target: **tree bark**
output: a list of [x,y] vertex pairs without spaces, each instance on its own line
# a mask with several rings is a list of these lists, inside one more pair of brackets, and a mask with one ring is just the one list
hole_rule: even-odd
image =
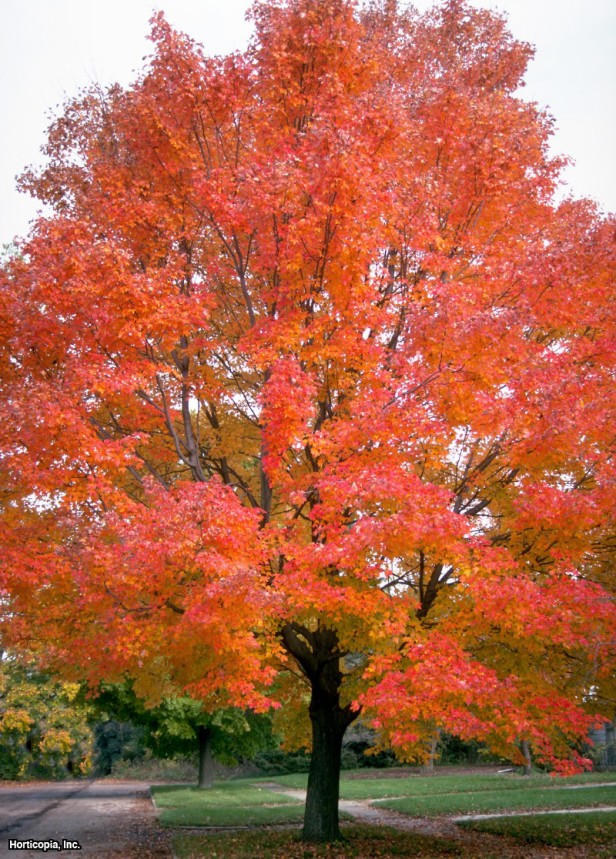
[[315,631],[298,624],[288,624],[281,630],[281,638],[287,650],[295,659],[309,683],[311,691],[309,714],[312,726],[312,751],[302,837],[306,842],[326,843],[342,839],[339,827],[338,808],[342,742],[346,728],[359,716],[359,710],[353,710],[350,705],[341,706],[340,695],[343,679],[341,664],[344,655],[340,650],[338,638],[335,630],[320,626]]
[[338,811],[342,740],[349,721],[343,709],[320,699],[313,691],[310,713],[313,742],[306,801],[302,840],[321,843],[341,840]]
[[532,763],[531,752],[530,747],[527,740],[523,739],[521,741],[521,750],[525,760],[524,769],[524,776],[530,776],[532,772]]
[[430,750],[425,764],[424,765],[423,769],[428,772],[433,772],[435,768],[435,762],[438,744],[442,730],[436,728],[433,734],[430,743]]
[[199,766],[198,789],[207,789],[212,788],[214,780],[212,745],[212,729],[204,726],[197,726],[197,734],[199,749]]

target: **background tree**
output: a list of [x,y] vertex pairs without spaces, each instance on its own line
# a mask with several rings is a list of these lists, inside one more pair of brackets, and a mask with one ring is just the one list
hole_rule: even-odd
[[93,739],[89,721],[90,709],[77,700],[79,688],[76,684],[58,682],[39,672],[32,666],[21,665],[8,655],[0,661],[0,779],[61,778],[88,774],[92,766],[92,751]]
[[145,758],[146,750],[143,741],[143,728],[134,725],[130,722],[125,722],[110,718],[108,714],[104,714],[93,726],[95,749],[94,764],[97,774],[104,776],[112,774],[116,764],[139,762]]
[[479,739],[520,762],[519,738],[527,740],[536,758],[565,770],[578,764],[570,749],[586,732],[613,665],[614,617],[607,522],[613,514],[614,224],[586,202],[552,202],[561,162],[547,156],[551,119],[516,95],[532,50],[509,35],[502,18],[453,0],[424,15],[387,1],[360,8],[348,0],[293,0],[254,5],[255,38],[246,53],[211,59],[157,15],[153,20],[154,56],[132,88],[91,89],[69,104],[50,130],[45,169],[25,175],[21,184],[52,208],[1,275],[2,466],[8,487],[3,520],[6,624],[13,646],[39,650],[46,663],[93,684],[133,677],[137,695],[153,701],[180,687],[209,711],[282,705],[295,739],[313,747],[303,837],[319,841],[338,838],[338,783],[342,736],[361,708],[404,758],[425,754],[433,727]]
[[176,696],[163,699],[156,707],[146,707],[128,684],[102,687],[94,702],[95,707],[113,719],[143,728],[142,742],[144,747],[152,751],[156,758],[192,757],[198,758],[198,788],[211,788],[214,780],[214,760],[229,766],[236,765],[241,759],[250,758],[263,749],[274,745],[270,719],[266,714],[259,715],[230,708],[209,714],[204,712],[201,703],[190,698]]

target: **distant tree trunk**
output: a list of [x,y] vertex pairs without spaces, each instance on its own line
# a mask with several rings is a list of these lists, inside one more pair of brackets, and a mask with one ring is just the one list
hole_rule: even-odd
[[441,733],[441,729],[436,728],[431,738],[429,755],[424,766],[424,770],[431,772],[434,770],[437,748]]
[[214,777],[212,747],[212,729],[208,727],[197,726],[197,734],[199,749],[199,766],[198,789],[210,789],[213,785]]
[[530,776],[532,771],[532,761],[530,747],[526,739],[521,739],[521,750],[524,757],[525,762],[524,767],[524,776]]

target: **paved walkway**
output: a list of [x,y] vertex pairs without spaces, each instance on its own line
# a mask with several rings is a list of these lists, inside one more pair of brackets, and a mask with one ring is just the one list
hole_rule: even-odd
[[580,814],[596,812],[616,812],[616,806],[590,807],[566,809],[552,809],[525,811],[513,811],[497,813],[465,815],[451,818],[456,823],[461,822],[487,820],[490,819],[508,817],[535,816],[545,815]]
[[[104,857],[108,859],[158,857],[166,859],[171,856],[167,834],[161,831],[156,821],[147,784],[133,781],[104,781],[37,783],[0,786],[0,859],[36,859],[44,855]],[[10,849],[16,842],[26,848]]]

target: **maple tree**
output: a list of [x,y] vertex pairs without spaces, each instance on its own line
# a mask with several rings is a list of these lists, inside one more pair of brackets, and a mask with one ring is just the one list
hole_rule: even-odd
[[614,636],[613,560],[614,224],[586,201],[553,202],[562,160],[548,156],[550,117],[516,93],[533,50],[510,36],[503,18],[452,0],[423,15],[389,1],[360,7],[348,0],[289,0],[252,6],[256,36],[246,52],[211,59],[157,14],[152,21],[153,57],[133,87],[86,90],[50,127],[45,168],[24,175],[22,185],[50,208],[2,271],[0,299],[2,428],[4,629],[12,648],[35,650],[46,665],[94,684],[133,677],[137,695],[153,703],[181,688],[210,712],[229,706],[262,710],[274,703],[292,741],[313,748],[303,837],[318,841],[338,838],[338,783],[342,737],[360,712],[406,760],[428,756],[436,728],[480,740],[521,762],[520,744],[563,772],[582,763],[572,750],[609,699]]

